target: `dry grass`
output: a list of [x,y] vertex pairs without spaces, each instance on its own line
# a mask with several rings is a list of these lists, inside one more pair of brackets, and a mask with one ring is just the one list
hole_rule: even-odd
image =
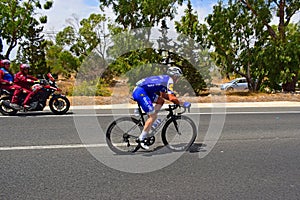
[[[193,103],[200,103],[223,102],[263,102],[284,101],[291,101],[300,102],[300,94],[293,94],[287,93],[289,94],[281,93],[272,94],[262,93],[240,92],[223,92],[218,88],[214,88],[200,96],[198,97],[180,97],[181,100],[189,101]],[[130,103],[134,103],[130,98],[129,88],[126,83],[120,81],[115,87],[109,88],[112,92],[112,97],[103,97],[99,96],[95,97],[89,97],[85,96],[75,97],[70,96],[71,105],[102,105],[113,104]],[[66,81],[64,82],[61,81],[59,84],[65,91],[73,85]]]

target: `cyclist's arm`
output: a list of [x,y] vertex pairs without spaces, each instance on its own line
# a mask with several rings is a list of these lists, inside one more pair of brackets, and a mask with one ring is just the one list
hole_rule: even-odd
[[177,97],[172,93],[167,93],[161,92],[161,97],[170,101],[174,103],[175,104],[180,105],[181,104]]
[[180,105],[180,102],[175,95],[173,90],[174,84],[173,79],[170,78],[167,85],[167,96],[166,100],[167,99],[175,104]]
[[168,99],[175,104],[180,105],[180,102],[174,94],[168,94]]

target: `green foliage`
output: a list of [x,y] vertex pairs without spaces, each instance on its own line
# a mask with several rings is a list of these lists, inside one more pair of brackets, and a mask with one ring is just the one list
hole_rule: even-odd
[[50,9],[53,5],[53,1],[51,0],[50,1],[46,1],[43,7],[45,10],[46,10]]
[[[165,63],[162,55],[162,51],[150,48],[146,48],[148,49],[132,51],[119,57],[118,59],[109,66],[112,72],[117,76],[125,76],[128,80],[128,85],[134,86],[138,80],[150,76],[166,74],[168,67]],[[200,95],[201,90],[205,89],[207,85],[204,81],[201,72],[189,62],[185,59],[179,55],[174,53],[168,52],[170,60],[172,60],[172,65],[180,67],[183,71],[184,75],[184,81],[179,82],[176,87],[178,92],[182,95],[188,93],[191,95],[193,94]]]
[[207,29],[206,25],[204,25],[200,24],[197,13],[192,9],[192,6],[190,0],[188,2],[187,8],[184,13],[186,14],[181,18],[180,22],[176,21],[175,20],[175,25],[176,31],[187,36],[201,44],[204,48],[205,42],[205,34],[207,33]]
[[[299,57],[300,53],[299,46],[300,48],[300,35],[299,31],[300,29],[300,25],[290,24],[287,28],[287,33],[286,38],[288,42],[285,42],[281,40],[274,40],[270,41],[269,45],[265,47],[265,52],[262,57],[266,63],[272,63],[274,66],[266,66],[268,74],[268,81],[267,85],[268,87],[276,89],[279,83],[287,84],[291,84],[293,85],[297,82],[299,74],[300,68],[300,61]],[[293,88],[289,89],[292,91],[294,90],[293,86],[289,86]]]
[[100,0],[100,7],[104,12],[104,8],[112,6],[114,12],[116,16],[116,22],[121,25],[122,25],[124,29],[133,29],[145,27],[152,27],[159,24],[163,20],[167,18],[173,19],[177,13],[175,5],[177,2],[180,6],[184,0],[159,0],[161,1],[153,0],[121,0],[123,1],[115,0]]
[[39,74],[41,75],[45,74],[49,72],[49,70],[46,65],[45,53],[46,49],[46,44],[44,41],[43,36],[41,36],[41,33],[43,29],[43,27],[37,27],[38,23],[36,20],[34,24],[33,22],[29,27],[27,31],[27,39],[25,39],[21,42],[18,50],[17,57],[16,61],[19,63],[29,63],[31,67],[31,74],[35,75]]
[[120,76],[125,74],[127,76],[129,84],[134,85],[140,79],[150,75],[157,75],[161,73],[160,66],[157,65],[161,59],[158,54],[156,54],[155,50],[150,48],[148,48],[143,50],[141,49],[133,51],[131,51],[117,58],[115,62],[114,62],[109,65],[109,69],[113,72],[115,76]]
[[63,48],[62,47],[58,45],[54,45],[54,44],[50,42],[47,46],[46,57],[47,67],[48,65],[49,71],[50,71],[55,74],[60,74],[68,78],[71,74],[76,72],[77,68],[79,67],[81,63],[78,58],[72,55],[69,51],[63,50]]
[[[300,8],[300,0],[294,0],[284,1],[280,0],[279,2],[273,1],[260,1],[247,2],[245,1],[240,1],[245,7],[254,17],[256,26],[254,30],[256,31],[256,27],[259,26],[264,27],[267,31],[269,38],[265,43],[260,43],[261,46],[266,46],[266,52],[270,53],[270,55],[265,55],[266,60],[269,61],[265,70],[267,73],[267,77],[271,84],[271,85],[276,85],[280,82],[283,83],[283,90],[288,92],[291,91],[295,91],[295,85],[298,78],[299,68],[299,57],[295,54],[289,52],[295,52],[295,49],[299,46],[299,42],[290,42],[291,38],[297,37],[297,34],[290,31],[290,26],[289,28],[290,21],[293,16]],[[270,23],[273,16],[271,15],[274,10],[279,22],[277,26],[271,26]],[[275,84],[275,81],[280,81],[278,82]]]
[[99,79],[98,80],[88,81],[84,81],[76,85],[73,89],[73,91],[71,91],[70,90],[69,95],[78,96],[110,96],[111,94],[110,90],[108,89],[106,84],[103,83],[103,80]]
[[[205,30],[200,24],[196,13],[194,13],[191,4],[188,0],[188,7],[185,11],[185,16],[182,17],[180,22],[175,22],[176,30],[181,33],[178,37],[179,44],[177,44],[176,49],[176,53],[186,59],[176,64],[180,65],[186,75],[185,77],[194,89],[196,94],[200,95],[201,90],[204,90],[211,82],[210,69],[213,69],[213,64],[210,58],[208,51],[203,48],[204,40],[203,34]],[[176,59],[175,57],[171,59]]]
[[[105,23],[106,19],[104,15],[98,14],[91,14],[88,19],[82,19],[79,23],[81,27],[69,26],[67,27],[56,35],[56,43],[62,46],[67,49],[82,60],[91,53],[94,49],[98,47],[99,44],[105,42],[101,40],[103,40],[105,35]],[[103,53],[101,50],[100,48],[100,52]]]
[[[96,54],[101,56],[100,60],[104,60],[103,58],[105,54],[106,38],[107,36],[105,22],[106,24],[106,19],[104,15],[96,14],[92,14],[86,19],[82,19],[79,23],[75,22],[74,24],[79,24],[79,28],[73,25],[65,28],[57,34],[55,40],[56,44],[51,47],[48,52],[48,57],[49,61],[47,61],[49,66],[52,66],[53,70],[66,76],[70,75],[72,73],[80,71],[82,76],[88,76],[91,81],[90,76],[96,72],[96,75],[99,71],[97,67],[101,67],[100,68],[100,72],[103,67],[99,66],[99,64],[95,69],[95,65],[92,66],[85,64],[92,61],[88,58],[93,57],[99,62],[99,58],[94,57]],[[86,60],[90,60],[87,63]],[[103,63],[102,61],[99,63]]]
[[[234,1],[236,2],[229,1],[228,6],[224,6],[221,2],[214,6],[214,11],[206,18],[209,28],[207,39],[209,45],[214,48],[213,58],[215,59],[216,63],[221,69],[224,74],[228,76],[233,73],[247,78],[251,90],[256,91],[261,89],[261,84],[268,85],[271,89],[275,89],[280,82],[285,82],[295,76],[299,70],[299,65],[297,56],[291,56],[289,52],[295,52],[296,47],[294,43],[286,42],[286,39],[290,37],[286,27],[290,19],[287,14],[286,16],[279,15],[280,21],[277,34],[275,27],[269,25],[272,19],[272,9],[282,10],[275,5],[269,4],[264,1]],[[296,1],[290,1],[283,5],[289,10],[290,3]],[[284,24],[280,23],[285,20]]]
[[[206,84],[201,73],[205,74],[205,78],[209,81],[208,68],[200,67],[204,63],[197,59],[195,61],[194,57],[199,57],[202,48],[198,46],[197,48],[198,52],[194,52],[195,48],[195,42],[191,40],[186,39],[187,37],[178,38],[179,44],[171,43],[172,39],[168,38],[168,34],[164,20],[161,31],[161,35],[156,44],[149,41],[149,35],[146,35],[151,32],[151,30],[143,29],[139,29],[131,31],[125,31],[120,33],[118,28],[112,30],[117,30],[115,35],[112,36],[114,46],[108,50],[109,57],[115,58],[115,60],[109,64],[109,68],[115,76],[125,75],[128,79],[129,84],[133,85],[142,78],[154,75],[164,74],[169,66],[177,66],[183,69],[185,77],[188,82],[182,83],[180,87],[186,89],[185,92],[189,89],[186,88],[192,88],[196,94],[200,94],[200,91],[206,88]],[[154,44],[161,48],[159,49],[153,48]],[[164,57],[166,53],[168,58],[164,58]],[[190,90],[188,93],[193,93]]]
[[[2,0],[0,3],[0,36],[2,41],[6,41],[6,45],[8,46],[7,50],[4,54],[4,57],[9,58],[12,51],[18,44],[22,39],[30,37],[30,33],[28,31],[30,26],[33,24],[37,27],[38,25],[46,22],[46,17],[40,17],[41,21],[37,21],[35,18],[36,14],[38,13],[37,10],[41,9],[41,2],[43,1],[37,0],[26,1],[10,0]],[[46,9],[50,9],[52,5],[47,2],[45,3],[49,5],[44,8]]]
[[113,82],[113,74],[109,68],[108,68],[106,60],[105,59],[104,60],[102,56],[95,52],[92,52],[82,63],[76,77],[78,81],[79,80],[94,80],[100,77],[104,82],[108,84],[112,84]]
[[[185,81],[181,82],[182,83],[179,82],[175,88],[180,88],[180,93],[181,95],[185,94],[194,95],[200,95],[201,91],[206,89],[207,85],[204,79],[205,76],[208,80],[206,80],[208,84],[210,82],[210,77],[208,73],[207,68],[204,67],[206,66],[201,66],[201,64],[205,64],[199,60],[196,62],[191,62],[192,53],[190,51],[189,46],[182,45],[179,49],[178,47],[178,53],[173,53],[169,52],[169,58],[173,61],[173,65],[174,65],[181,68],[182,69]],[[196,54],[200,55],[201,51],[197,53]]]

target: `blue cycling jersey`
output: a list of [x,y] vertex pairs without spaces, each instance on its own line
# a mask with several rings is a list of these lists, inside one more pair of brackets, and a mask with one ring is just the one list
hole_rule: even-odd
[[4,68],[1,68],[0,71],[1,69],[4,73],[3,79],[7,81],[13,82],[14,81],[14,77],[9,71]]
[[145,78],[137,82],[136,85],[137,86],[134,90],[132,95],[134,100],[138,102],[146,113],[151,114],[155,112],[153,104],[157,100],[159,95],[156,93],[163,92],[170,94],[173,94],[173,80],[170,76],[166,75],[162,75],[160,76],[153,76]]
[[173,80],[170,76],[166,75],[162,75],[160,76],[153,76],[145,78],[141,80],[136,83],[136,86],[141,87],[146,91],[148,95],[150,95],[159,92],[165,92],[169,94],[173,94],[173,84],[174,84]]

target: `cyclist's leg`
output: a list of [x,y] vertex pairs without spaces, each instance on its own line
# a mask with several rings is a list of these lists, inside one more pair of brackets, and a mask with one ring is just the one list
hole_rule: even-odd
[[155,102],[152,99],[154,98],[151,96],[149,97],[145,90],[143,88],[139,87],[137,87],[133,92],[133,94],[132,95],[134,100],[137,101],[142,108],[147,114],[151,114],[155,112],[155,110],[152,102]]
[[158,96],[154,102],[156,103],[155,107],[154,107],[156,112],[158,112],[160,110],[164,103],[164,99],[160,96]]
[[[154,121],[156,120],[157,116],[157,112],[155,112],[155,109],[152,102],[151,98],[153,98],[153,96],[150,98],[143,88],[142,88],[139,87],[134,90],[133,95],[134,100],[137,101],[144,111],[148,114],[148,118],[145,122],[145,124],[142,132],[139,137],[139,140],[142,141],[146,138],[149,132]],[[141,142],[141,146],[145,149],[149,149],[149,147],[142,143]]]

